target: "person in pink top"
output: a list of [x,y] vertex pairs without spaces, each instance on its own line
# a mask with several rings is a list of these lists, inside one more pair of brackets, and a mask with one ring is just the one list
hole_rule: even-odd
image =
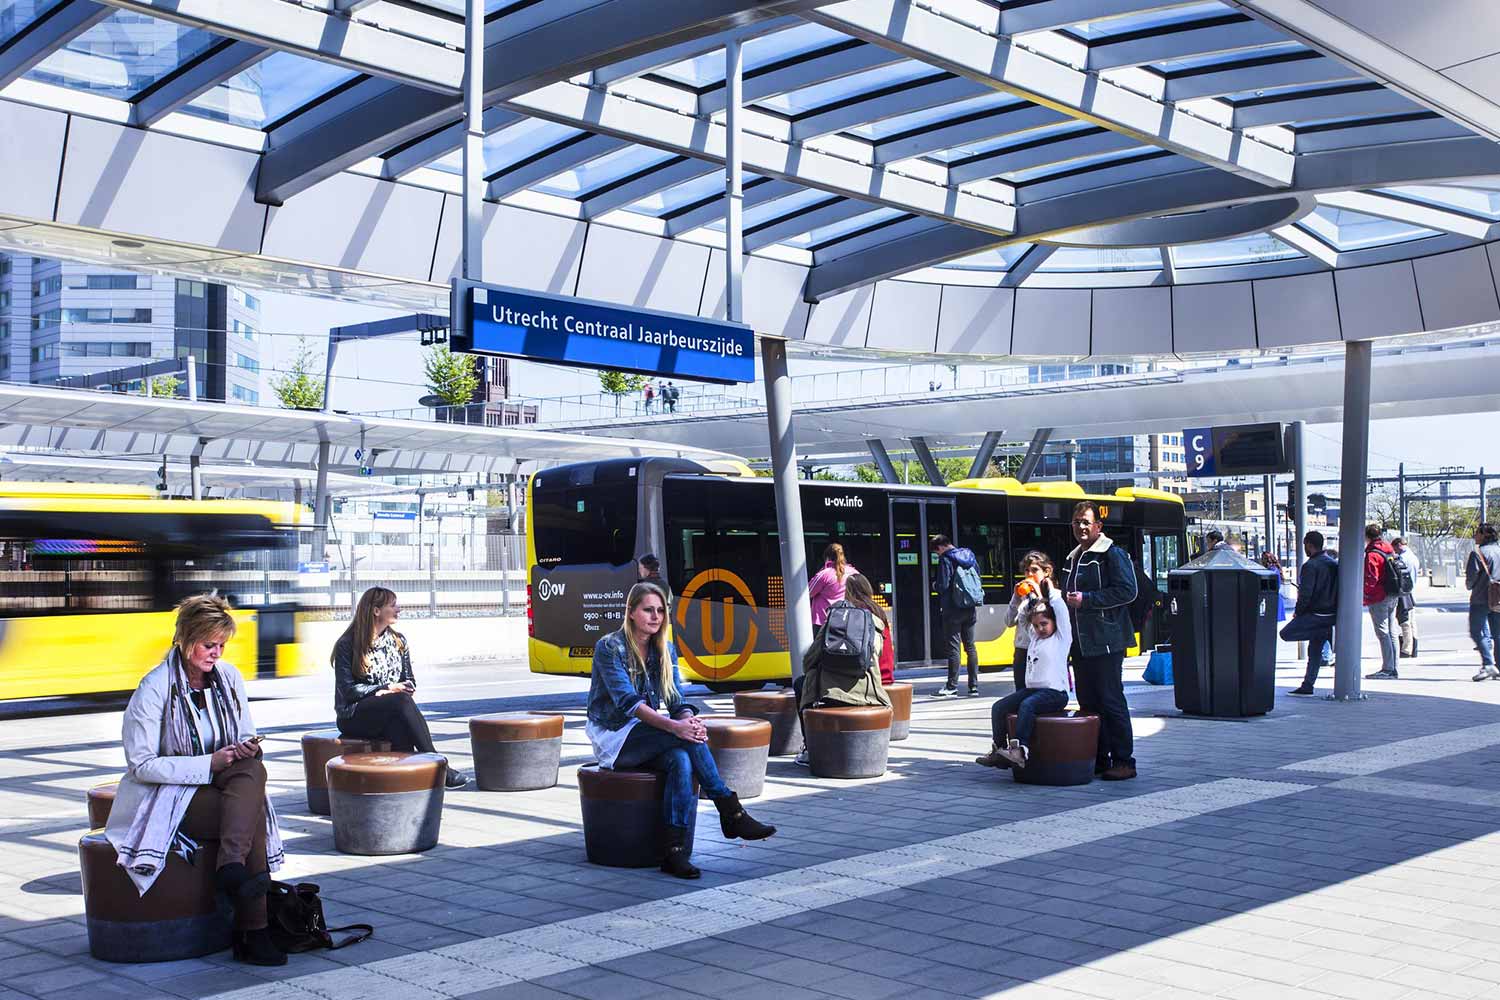
[[820,628],[826,620],[829,606],[845,598],[845,582],[848,576],[858,571],[846,561],[844,550],[841,544],[835,542],[828,545],[824,554],[825,560],[824,567],[810,579],[809,593],[813,625]]

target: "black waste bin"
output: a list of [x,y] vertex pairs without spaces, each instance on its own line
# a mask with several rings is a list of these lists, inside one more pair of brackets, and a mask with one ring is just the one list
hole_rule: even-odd
[[1279,582],[1278,575],[1226,548],[1213,550],[1168,574],[1167,617],[1171,629],[1176,707],[1189,714],[1229,717],[1263,715],[1274,705],[1276,634]]

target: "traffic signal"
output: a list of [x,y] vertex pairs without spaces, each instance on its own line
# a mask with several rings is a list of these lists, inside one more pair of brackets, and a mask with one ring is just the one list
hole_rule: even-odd
[[156,491],[164,496],[168,493],[167,470],[167,465],[164,457],[161,465],[158,470],[158,477],[156,485]]

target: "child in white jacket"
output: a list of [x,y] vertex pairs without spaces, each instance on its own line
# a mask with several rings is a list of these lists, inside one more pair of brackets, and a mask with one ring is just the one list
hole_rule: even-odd
[[[1024,686],[994,704],[992,711],[992,747],[989,753],[976,759],[978,765],[1025,768],[1037,716],[1062,711],[1069,701],[1068,660],[1072,637],[1067,607],[1062,596],[1044,580],[1039,584],[1040,596],[1025,607],[1025,613],[1034,634],[1027,650]],[[1016,738],[1007,740],[1006,720],[1012,711],[1017,714]]]

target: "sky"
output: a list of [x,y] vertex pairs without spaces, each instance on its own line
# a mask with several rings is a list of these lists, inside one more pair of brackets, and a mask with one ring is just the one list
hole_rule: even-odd
[[[1437,471],[1445,466],[1500,468],[1500,415],[1492,414],[1374,421],[1369,462],[1371,476],[1395,475],[1399,463],[1406,462],[1408,472]],[[354,412],[387,412],[416,408],[418,398],[426,393],[422,372],[423,351],[416,334],[342,346],[334,373],[333,407]],[[268,374],[288,368],[302,338],[312,348],[320,374],[328,328],[395,316],[393,311],[294,294],[266,293],[262,297],[262,329],[266,336],[264,369]],[[595,372],[524,362],[512,362],[512,396],[546,398],[599,393]],[[1307,426],[1308,478],[1312,480],[1337,477],[1341,461],[1341,426],[1334,423]],[[817,361],[792,357],[792,375],[874,367],[874,361]]]

